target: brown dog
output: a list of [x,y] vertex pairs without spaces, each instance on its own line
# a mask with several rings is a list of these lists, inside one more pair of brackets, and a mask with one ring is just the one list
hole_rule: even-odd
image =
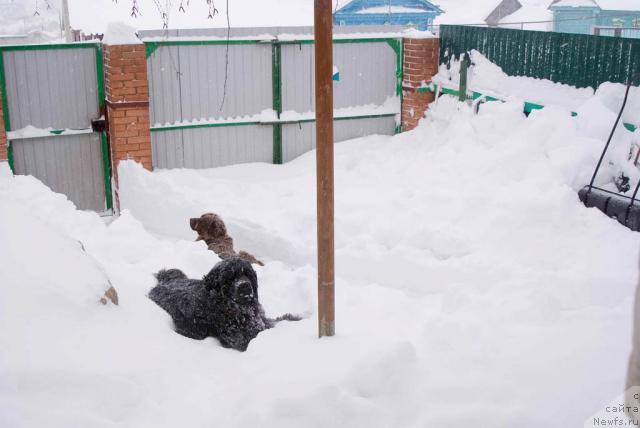
[[206,242],[208,249],[214,252],[222,259],[228,259],[235,256],[239,257],[249,262],[264,266],[262,262],[258,260],[252,255],[244,251],[240,251],[236,254],[233,245],[233,239],[227,233],[226,227],[222,219],[217,214],[211,213],[207,213],[198,218],[190,218],[190,228],[198,233],[197,241],[202,240]]

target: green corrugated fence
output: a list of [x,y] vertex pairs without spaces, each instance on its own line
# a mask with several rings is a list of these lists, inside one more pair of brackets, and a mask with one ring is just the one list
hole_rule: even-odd
[[[629,75],[640,72],[640,40],[623,38],[562,33],[516,30],[510,29],[442,25],[440,29],[440,63],[448,63],[453,57],[458,58],[462,53],[475,49],[502,68],[507,75],[524,76],[546,79],[579,87],[597,87],[604,82],[626,83]],[[640,84],[640,79],[636,79],[635,84]]]

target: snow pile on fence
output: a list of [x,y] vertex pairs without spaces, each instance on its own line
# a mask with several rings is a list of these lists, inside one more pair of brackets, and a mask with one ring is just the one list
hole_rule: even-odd
[[[487,103],[476,116],[468,106],[443,97],[416,131],[392,137],[375,136],[336,145],[337,337],[316,340],[315,197],[315,160],[313,151],[286,165],[250,164],[207,170],[146,171],[130,161],[120,165],[122,215],[106,226],[97,215],[75,211],[70,203],[29,178],[0,174],[0,217],[6,223],[0,231],[3,248],[22,248],[39,255],[19,263],[0,259],[0,426],[292,426],[470,426],[480,420],[491,426],[552,427],[576,426],[621,392],[630,343],[631,305],[637,273],[638,236],[594,209],[584,209],[574,192],[588,179],[603,143],[585,133],[581,123],[553,107],[524,116],[518,103]],[[188,218],[210,210],[222,214],[237,245],[267,262],[257,270],[266,313],[302,313],[310,318],[261,333],[244,354],[221,348],[216,340],[194,341],[171,332],[169,316],[146,297],[158,268],[178,267],[194,278],[205,274],[219,259],[189,229]],[[102,306],[86,300],[68,304],[81,283],[54,288],[47,278],[49,261],[36,247],[58,252],[70,281],[84,280],[89,288],[92,276],[84,276],[84,256],[72,246],[49,247],[67,239],[80,240],[120,293],[120,306]],[[31,222],[42,227],[28,234]]]
[[[470,53],[471,65],[468,70],[468,78],[467,85],[468,89],[501,99],[518,99],[545,105],[552,105],[565,108],[572,111],[585,102],[595,94],[593,88],[576,88],[570,85],[552,82],[553,81],[523,76],[509,76],[497,65],[490,61],[478,51],[472,49]],[[460,71],[461,61],[457,60],[448,65],[444,64],[440,65],[439,72],[432,81],[437,84],[451,84],[458,88],[460,81]]]
[[[513,100],[529,102],[544,106],[553,106],[562,108],[573,112],[601,110],[607,117],[601,117],[595,123],[608,123],[612,126],[622,105],[627,85],[608,82],[602,84],[595,90],[591,88],[577,88],[573,86],[548,80],[522,76],[511,76],[507,74],[497,65],[490,61],[478,51],[472,50],[470,54],[471,64],[467,73],[467,90],[476,92],[503,100]],[[438,72],[433,79],[434,84],[458,89],[460,84],[460,76],[461,60],[453,60],[449,65],[441,64]],[[640,87],[632,86],[622,121],[636,126],[640,125]]]

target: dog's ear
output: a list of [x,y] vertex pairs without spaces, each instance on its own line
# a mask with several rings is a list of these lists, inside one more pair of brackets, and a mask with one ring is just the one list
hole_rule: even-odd
[[221,261],[214,266],[203,278],[204,285],[207,291],[214,291],[219,292],[221,291],[222,283],[223,265],[224,261]]
[[208,224],[206,228],[206,233],[212,237],[219,238],[227,236],[226,226],[224,222],[221,217],[216,214],[211,213],[207,215]]
[[192,230],[197,231],[198,224],[199,222],[199,218],[191,218],[190,221],[190,226]]
[[244,265],[245,266],[243,270],[245,274],[250,280],[252,284],[253,291],[256,297],[258,297],[258,285],[257,274],[252,265],[248,261],[244,260],[242,260]]

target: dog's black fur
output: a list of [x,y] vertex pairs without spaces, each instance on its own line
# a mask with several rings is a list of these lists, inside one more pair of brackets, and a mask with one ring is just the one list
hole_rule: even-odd
[[242,351],[246,350],[250,341],[263,330],[274,327],[276,323],[283,320],[296,321],[302,318],[289,314],[273,319],[267,318],[259,301],[257,276],[250,263],[238,257],[233,257],[220,262],[201,280],[190,279],[179,269],[162,270],[156,274],[158,284],[149,292],[149,297],[172,316],[176,332],[187,337],[200,340],[210,336],[218,338],[222,346]]

